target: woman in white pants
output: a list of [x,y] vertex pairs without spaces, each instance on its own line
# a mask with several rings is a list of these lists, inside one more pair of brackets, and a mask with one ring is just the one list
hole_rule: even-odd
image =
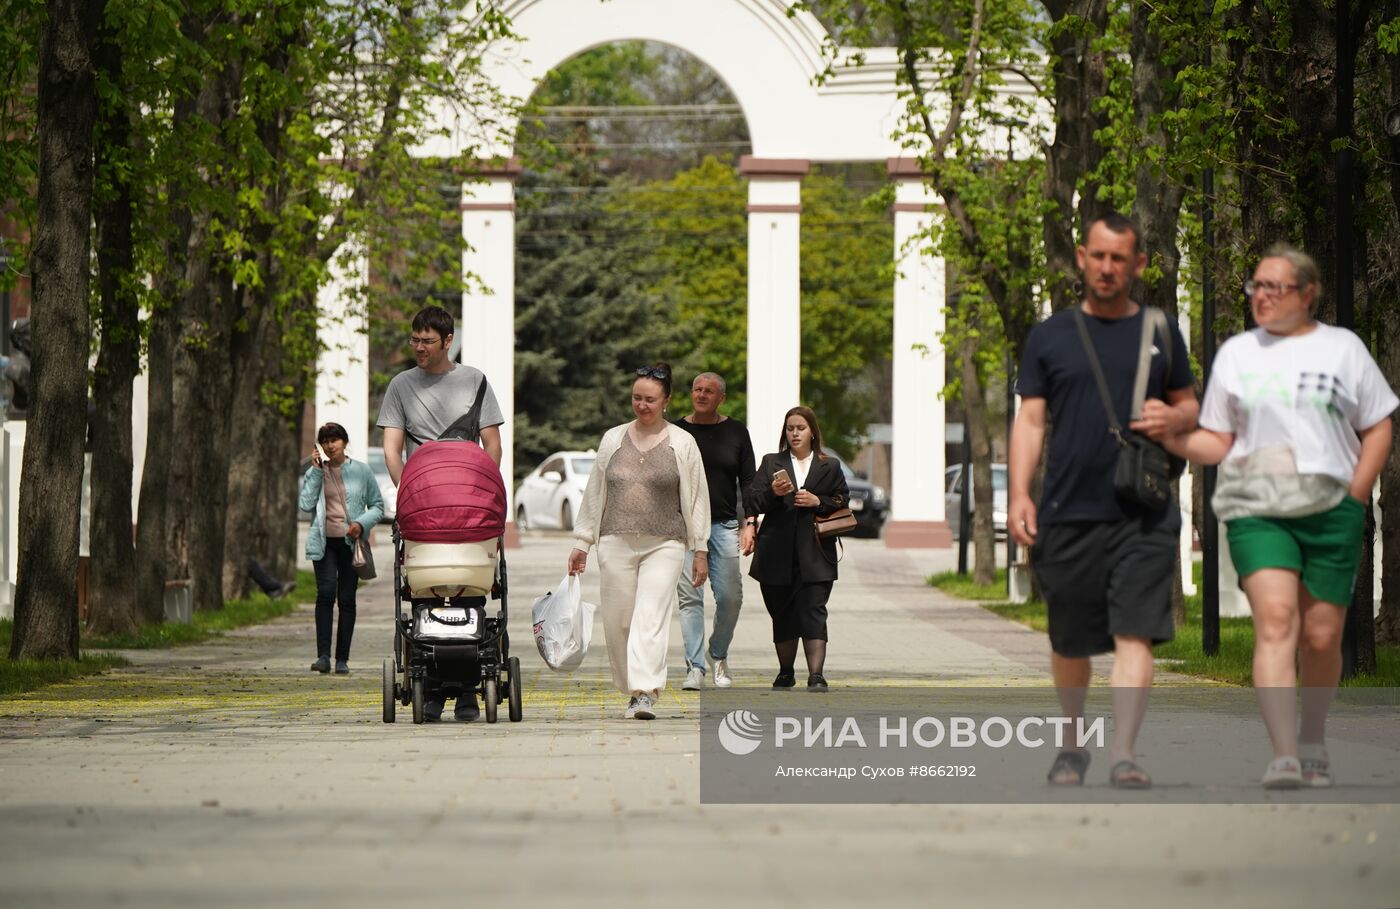
[[671,394],[671,369],[665,362],[637,368],[631,398],[635,420],[608,430],[601,441],[574,527],[577,546],[568,557],[570,575],[584,572],[589,548],[597,546],[601,575],[601,610],[614,685],[631,697],[624,717],[646,720],[655,718],[654,704],[665,684],[671,618],[686,549],[695,550],[691,579],[697,588],[707,581],[710,505],[702,458],[691,434],[670,424],[663,416]]

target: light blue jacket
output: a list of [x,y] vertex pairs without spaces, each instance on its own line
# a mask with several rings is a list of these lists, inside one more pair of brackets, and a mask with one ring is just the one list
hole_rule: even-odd
[[[340,469],[346,491],[346,514],[358,516],[349,519],[349,523],[359,523],[366,534],[383,518],[384,503],[373,471],[367,464],[347,459]],[[306,556],[316,562],[324,557],[326,510],[323,488],[324,471],[313,464],[304,474],[299,497],[299,508],[304,511],[314,511],[314,516],[307,535]]]

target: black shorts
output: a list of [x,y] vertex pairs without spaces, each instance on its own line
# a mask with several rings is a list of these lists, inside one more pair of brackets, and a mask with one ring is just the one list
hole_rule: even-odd
[[1064,657],[1084,657],[1113,651],[1115,635],[1149,638],[1153,644],[1168,642],[1175,636],[1171,607],[1172,578],[1181,523],[1180,514],[1173,506],[1173,514],[1149,524],[1140,519],[1042,525],[1030,553],[1033,568],[1048,605],[1049,635],[1053,652]]

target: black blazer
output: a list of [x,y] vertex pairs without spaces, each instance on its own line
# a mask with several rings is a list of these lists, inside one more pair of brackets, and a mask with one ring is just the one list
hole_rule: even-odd
[[[774,495],[771,486],[775,470],[782,468],[795,483],[796,477],[790,452],[784,451],[765,455],[751,483],[749,493],[756,512],[765,515],[757,539],[749,574],[761,583],[785,585],[801,582],[832,581],[837,579],[837,552],[834,538],[819,543],[814,530],[814,513],[826,515],[848,504],[848,488],[837,459],[814,456],[807,478],[801,487],[816,495],[820,501],[816,508],[800,508],[793,505],[793,493],[781,498]],[[798,578],[793,577],[794,555],[796,559]]]

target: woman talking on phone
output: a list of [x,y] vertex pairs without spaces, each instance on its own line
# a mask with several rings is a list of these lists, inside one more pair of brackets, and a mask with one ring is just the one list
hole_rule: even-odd
[[756,514],[745,518],[755,524],[763,516],[749,573],[758,583],[773,625],[773,639],[780,667],[773,688],[792,688],[796,683],[794,669],[798,643],[801,638],[809,675],[806,686],[811,690],[825,690],[828,686],[823,673],[827,646],[827,605],[837,573],[836,541],[817,539],[814,516],[827,515],[848,504],[848,488],[838,462],[824,455],[817,417],[810,408],[798,406],[787,411],[777,453],[764,455],[750,488]]
[[317,591],[316,602],[317,658],[310,669],[323,673],[330,672],[333,607],[339,602],[339,626],[335,642],[335,673],[349,674],[348,660],[355,621],[358,578],[352,563],[355,543],[383,517],[384,503],[371,467],[346,457],[348,434],[342,425],[328,422],[319,428],[311,464],[303,478],[299,499],[300,509],[315,513],[307,535],[306,556],[313,562]]

